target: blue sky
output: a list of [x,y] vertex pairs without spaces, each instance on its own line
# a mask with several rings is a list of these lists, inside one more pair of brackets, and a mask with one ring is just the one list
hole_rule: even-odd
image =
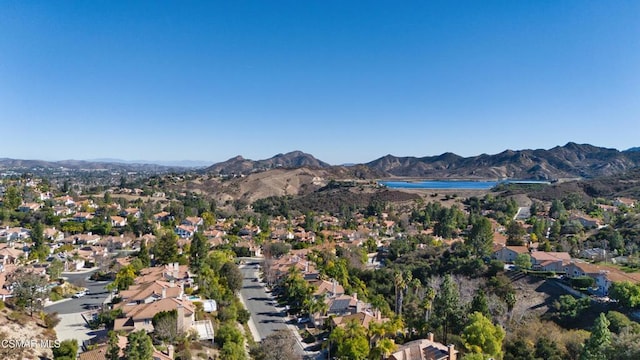
[[159,160],[193,160],[222,161],[239,154],[255,160],[294,150],[302,150],[330,163],[366,162],[388,154],[400,156],[428,156],[450,151],[465,156],[497,153],[507,149],[548,148],[571,141],[621,149],[640,145],[640,1],[488,1],[297,1],[49,1],[5,0],[0,3],[0,145],[0,157],[49,160],[108,158]]

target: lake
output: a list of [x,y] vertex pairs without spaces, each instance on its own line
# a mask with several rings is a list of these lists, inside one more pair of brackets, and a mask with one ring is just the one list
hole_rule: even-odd
[[379,184],[389,188],[402,189],[440,189],[463,190],[488,190],[501,183],[532,184],[551,184],[546,181],[515,180],[497,181],[459,181],[453,180],[449,181],[441,180],[440,181],[432,180],[428,181],[380,181]]

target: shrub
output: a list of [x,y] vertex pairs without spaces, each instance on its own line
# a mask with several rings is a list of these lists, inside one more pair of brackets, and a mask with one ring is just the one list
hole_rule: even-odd
[[59,324],[61,320],[57,312],[46,314],[45,314],[43,319],[46,327],[50,329],[52,329]]

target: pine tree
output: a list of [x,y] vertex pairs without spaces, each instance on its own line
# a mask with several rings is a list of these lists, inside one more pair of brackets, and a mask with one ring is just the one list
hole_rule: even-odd
[[165,231],[156,242],[154,249],[154,259],[157,264],[168,264],[177,261],[178,255],[178,250],[177,235],[170,231]]
[[149,267],[151,263],[149,252],[149,251],[146,245],[146,240],[142,239],[137,257],[141,260],[141,262],[144,267]]
[[461,312],[460,295],[458,287],[449,274],[447,274],[444,279],[434,300],[433,305],[433,318],[436,324],[442,327],[442,339],[444,343],[447,343],[447,337],[452,327],[459,323],[462,315]]
[[610,323],[603,312],[599,316],[595,321],[590,337],[586,342],[580,357],[580,360],[608,360],[607,354],[611,344],[611,333],[608,327]]
[[201,232],[196,232],[192,240],[190,247],[190,267],[197,273],[198,273],[207,255],[208,249],[207,240]]

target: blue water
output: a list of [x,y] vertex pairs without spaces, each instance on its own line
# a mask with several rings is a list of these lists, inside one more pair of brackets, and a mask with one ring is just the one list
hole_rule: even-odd
[[537,184],[549,184],[548,182],[542,181],[455,181],[418,181],[414,182],[402,181],[380,181],[379,184],[389,188],[404,189],[442,189],[465,190],[487,190],[492,188],[501,183]]

